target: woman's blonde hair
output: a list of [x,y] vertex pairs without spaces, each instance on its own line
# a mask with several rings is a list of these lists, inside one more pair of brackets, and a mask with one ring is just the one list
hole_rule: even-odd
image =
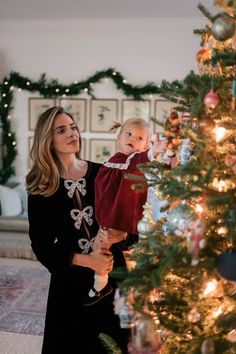
[[[34,194],[38,194],[46,196],[52,195],[57,189],[59,185],[60,177],[58,168],[59,162],[56,155],[51,147],[53,138],[53,124],[56,117],[61,114],[66,114],[75,122],[74,118],[68,113],[64,111],[62,107],[55,106],[51,108],[42,113],[37,122],[35,130],[33,144],[30,153],[30,157],[33,163],[33,165],[26,177],[26,188],[29,193]],[[79,153],[75,155],[79,158]],[[81,136],[80,138],[80,147],[81,145]],[[78,126],[77,129],[79,131]]]

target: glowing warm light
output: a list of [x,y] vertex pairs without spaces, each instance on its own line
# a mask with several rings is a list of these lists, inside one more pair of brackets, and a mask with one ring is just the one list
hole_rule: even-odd
[[227,232],[227,228],[225,227],[220,227],[217,231],[219,235],[225,235]]
[[215,135],[216,139],[216,142],[220,142],[223,138],[225,138],[227,130],[223,127],[216,127],[214,130]]
[[217,281],[216,279],[212,279],[212,280],[208,282],[204,291],[204,295],[206,296],[215,291],[217,286]]
[[223,308],[222,304],[219,308],[214,311],[213,312],[213,316],[214,318],[218,317],[223,313],[223,309],[221,308]]
[[200,204],[196,204],[195,207],[196,212],[201,214],[202,212],[203,214],[204,209]]
[[212,184],[213,188],[217,189],[220,192],[226,191],[227,190],[226,186],[226,182],[223,180],[219,180],[216,178],[214,178]]
[[150,292],[149,297],[149,301],[152,303],[157,302],[160,296],[160,295],[157,289],[154,289]]

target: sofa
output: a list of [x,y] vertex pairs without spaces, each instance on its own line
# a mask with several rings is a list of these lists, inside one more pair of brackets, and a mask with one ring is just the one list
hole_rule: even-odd
[[27,215],[27,193],[23,184],[18,184],[17,186],[13,187],[2,185],[0,185],[0,257],[17,258],[22,258],[26,259],[37,260],[31,248],[31,245],[28,233],[29,227],[28,219]]

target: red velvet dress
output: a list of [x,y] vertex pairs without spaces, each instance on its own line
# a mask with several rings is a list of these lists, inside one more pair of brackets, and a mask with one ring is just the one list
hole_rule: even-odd
[[134,234],[137,234],[137,224],[142,217],[143,207],[147,198],[147,188],[135,190],[131,188],[133,184],[145,183],[140,181],[126,178],[126,174],[144,175],[138,168],[138,164],[143,164],[149,161],[148,155],[148,151],[138,153],[134,153],[128,156],[121,153],[117,153],[113,156],[100,168],[95,181],[95,192],[96,218],[100,226],[107,228],[111,228]]

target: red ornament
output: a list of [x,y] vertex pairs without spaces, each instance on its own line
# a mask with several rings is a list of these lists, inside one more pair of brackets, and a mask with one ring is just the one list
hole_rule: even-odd
[[219,96],[212,90],[204,97],[204,103],[206,107],[213,109],[219,104],[220,100]]
[[207,133],[212,131],[215,127],[215,123],[213,119],[212,119],[208,116],[204,116],[206,117],[201,118],[201,120],[199,120],[199,128],[203,130],[203,131]]
[[205,47],[205,48],[200,49],[196,56],[197,61],[200,63],[201,63],[207,60],[210,60],[212,56],[212,50],[209,48]]

